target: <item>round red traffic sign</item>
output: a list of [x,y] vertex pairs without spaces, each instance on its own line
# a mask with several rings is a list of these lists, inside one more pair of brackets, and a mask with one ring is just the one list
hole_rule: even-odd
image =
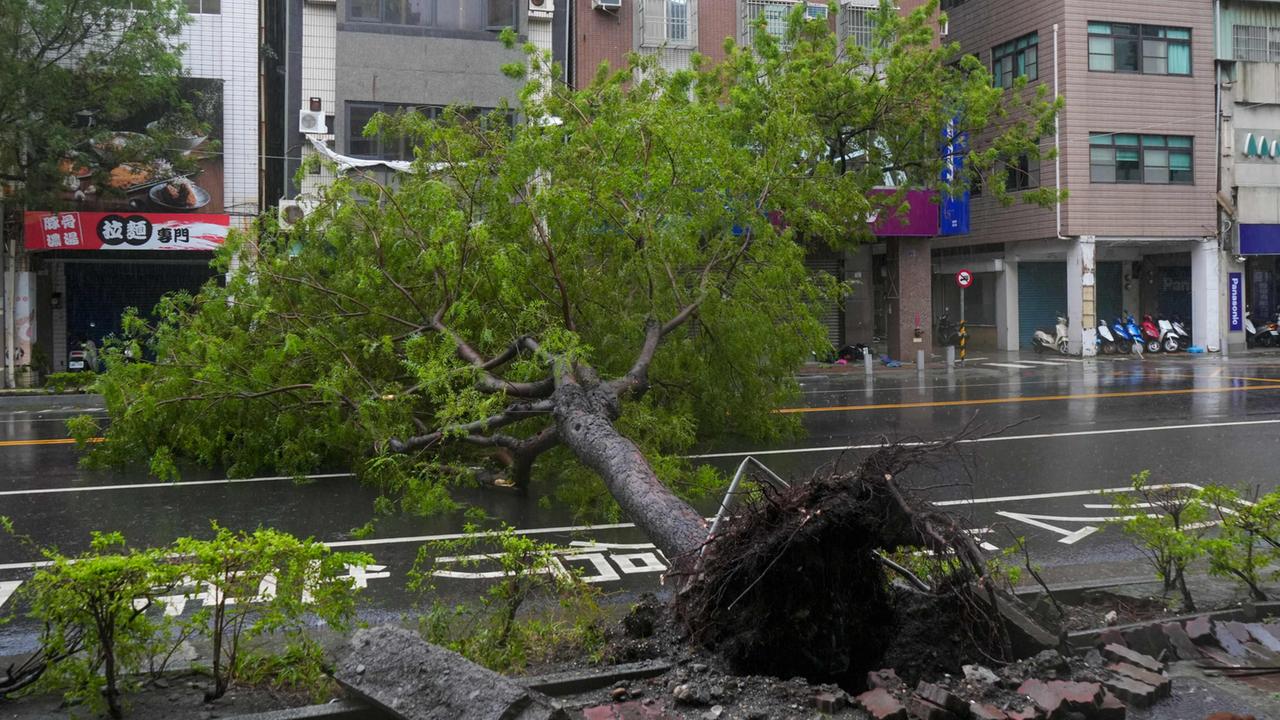
[[973,284],[974,278],[972,272],[966,269],[965,270],[961,270],[955,275],[957,284],[961,288],[968,288]]

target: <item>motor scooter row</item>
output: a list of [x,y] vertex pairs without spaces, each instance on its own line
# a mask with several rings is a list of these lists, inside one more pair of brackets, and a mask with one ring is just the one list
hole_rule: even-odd
[[1100,321],[1097,330],[1097,347],[1099,352],[1107,355],[1121,353],[1162,352],[1171,353],[1185,350],[1191,343],[1191,338],[1180,319],[1175,317],[1172,321],[1163,317],[1156,319],[1146,314],[1140,324],[1131,313],[1122,310],[1122,317],[1115,319],[1109,327],[1105,320]]
[[1244,319],[1244,327],[1247,347],[1271,347],[1280,346],[1280,308],[1278,308],[1277,316],[1273,321],[1256,323],[1253,321],[1250,309],[1246,308]]

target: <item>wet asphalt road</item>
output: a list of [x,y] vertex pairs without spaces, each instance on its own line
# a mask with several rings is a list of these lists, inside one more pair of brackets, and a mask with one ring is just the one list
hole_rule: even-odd
[[[836,461],[849,466],[884,438],[932,440],[953,435],[969,424],[976,433],[1004,432],[962,446],[963,459],[953,457],[909,479],[949,509],[960,512],[989,552],[1009,546],[1011,534],[1024,537],[1050,582],[1069,583],[1143,576],[1139,554],[1106,519],[1115,515],[1101,490],[1122,488],[1133,473],[1149,468],[1158,481],[1275,487],[1280,454],[1280,354],[1079,361],[995,355],[955,370],[879,369],[871,380],[860,371],[806,373],[801,411],[808,435],[794,442],[765,447],[726,443],[701,450],[702,460],[731,471],[748,452],[791,481]],[[35,443],[66,438],[65,419],[80,413],[103,414],[97,397],[63,396],[51,398],[0,398],[0,511],[37,542],[73,552],[85,547],[91,530],[120,530],[134,544],[165,544],[180,536],[207,532],[211,519],[234,529],[269,526],[372,554],[377,565],[352,573],[366,587],[369,614],[398,614],[412,608],[413,599],[404,589],[405,575],[423,541],[460,532],[462,517],[398,517],[382,520],[374,537],[355,541],[350,532],[372,518],[375,491],[340,473],[299,484],[284,478],[257,478],[226,483],[216,471],[188,471],[179,485],[158,484],[143,472],[83,471],[73,445]],[[560,562],[581,571],[620,601],[656,586],[664,561],[633,527],[609,525],[585,528],[567,512],[537,507],[536,497],[491,490],[468,497],[511,525],[566,548]],[[38,558],[32,549],[0,536],[0,607]],[[30,648],[31,632],[20,623],[0,628],[0,657]],[[445,591],[461,597],[477,592],[485,581],[466,577],[472,568],[445,582]],[[719,500],[709,500],[702,509],[712,514]]]

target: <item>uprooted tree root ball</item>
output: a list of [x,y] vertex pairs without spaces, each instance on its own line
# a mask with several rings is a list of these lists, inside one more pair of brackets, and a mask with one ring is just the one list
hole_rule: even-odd
[[[816,682],[835,682],[849,689],[860,689],[868,672],[889,659],[903,677],[949,669],[958,672],[963,661],[1009,658],[1009,639],[994,607],[997,600],[982,557],[971,537],[951,516],[936,510],[895,481],[901,473],[924,462],[941,448],[895,444],[873,453],[853,472],[832,474],[780,490],[764,486],[709,543],[697,575],[676,598],[676,612],[690,638],[725,658],[736,672],[790,677],[800,675]],[[878,554],[901,547],[917,547],[931,551],[935,582],[928,592],[907,590],[892,582]],[[941,643],[950,649],[947,656],[909,650]]]

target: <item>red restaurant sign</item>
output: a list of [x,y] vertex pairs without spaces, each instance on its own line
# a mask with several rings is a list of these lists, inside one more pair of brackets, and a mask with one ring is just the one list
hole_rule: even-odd
[[185,250],[213,251],[221,246],[228,236],[230,217],[224,214],[92,212],[25,212],[25,248],[30,251],[67,250]]

